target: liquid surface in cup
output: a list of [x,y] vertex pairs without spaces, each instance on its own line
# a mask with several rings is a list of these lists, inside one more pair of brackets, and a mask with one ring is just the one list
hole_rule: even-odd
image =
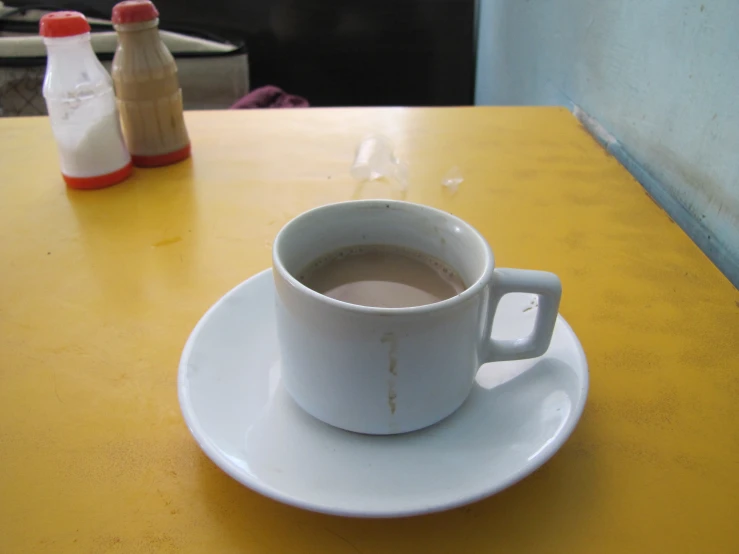
[[306,267],[299,276],[300,281],[312,290],[338,300],[353,304],[375,307],[397,308],[419,306],[434,303],[453,297],[465,290],[464,283],[456,271],[443,262],[433,257],[411,249],[385,245],[364,245],[345,248],[321,257]]

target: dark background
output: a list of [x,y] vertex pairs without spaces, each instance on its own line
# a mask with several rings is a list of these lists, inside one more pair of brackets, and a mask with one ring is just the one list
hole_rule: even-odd
[[[216,33],[228,39],[245,41],[249,57],[251,88],[273,83],[291,93],[306,97],[313,106],[431,105],[465,105],[473,102],[475,0],[154,0],[159,11],[161,27],[188,27]],[[115,0],[45,0],[42,5],[59,9],[76,9],[90,16],[109,18]],[[19,7],[40,5],[38,1],[10,0],[8,4]]]

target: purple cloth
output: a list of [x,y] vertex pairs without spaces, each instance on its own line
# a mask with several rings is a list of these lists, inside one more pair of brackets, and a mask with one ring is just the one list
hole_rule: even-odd
[[270,85],[253,90],[244,96],[232,105],[230,109],[253,109],[276,108],[301,108],[310,107],[307,100],[299,96],[288,94],[278,87]]

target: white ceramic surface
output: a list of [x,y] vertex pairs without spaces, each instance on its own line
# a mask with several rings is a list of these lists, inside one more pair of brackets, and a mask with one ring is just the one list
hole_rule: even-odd
[[[405,202],[382,200],[361,200],[324,205],[301,214],[284,226],[275,238],[273,252],[274,279],[277,294],[276,323],[284,388],[304,410],[323,421],[346,430],[372,434],[393,434],[414,431],[436,423],[458,409],[472,391],[476,373],[484,362],[527,359],[543,354],[548,348],[557,316],[562,287],[556,274],[539,271],[494,268],[494,255],[482,235],[464,221],[448,213],[426,206]],[[462,293],[437,303],[405,308],[385,308],[362,306],[339,301],[311,290],[300,282],[300,273],[310,263],[337,250],[376,244],[406,247],[440,259],[458,271],[467,287]],[[537,293],[539,305],[532,332],[506,340],[491,340],[491,328],[501,296],[513,292]]]
[[[208,457],[233,478],[261,494],[298,507],[331,514],[366,517],[398,517],[444,510],[484,498],[505,488],[533,472],[563,445],[580,418],[587,396],[588,372],[584,352],[570,326],[559,316],[549,350],[541,358],[484,365],[478,373],[472,393],[460,409],[436,425],[410,434],[381,436],[363,435],[341,430],[318,421],[298,407],[281,386],[275,323],[274,288],[270,269],[237,286],[217,302],[196,325],[182,353],[178,379],[179,400],[187,426]],[[492,335],[504,339],[525,335],[532,327],[537,308],[532,295],[514,294],[502,298]]]

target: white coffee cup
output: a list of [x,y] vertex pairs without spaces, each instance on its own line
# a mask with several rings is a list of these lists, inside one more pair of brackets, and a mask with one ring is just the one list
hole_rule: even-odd
[[[273,249],[273,272],[276,289],[277,332],[280,346],[282,380],[287,391],[302,409],[325,423],[347,430],[370,434],[392,434],[412,431],[437,423],[460,407],[471,392],[478,369],[483,363],[536,357],[545,353],[551,340],[561,295],[560,279],[552,273],[513,269],[495,269],[493,253],[481,234],[456,216],[425,206],[399,201],[362,200],[333,204],[313,209],[291,220],[277,235]],[[361,244],[381,244],[411,248],[444,261],[458,272],[468,287],[455,297],[432,304],[406,308],[379,308],[350,304],[320,294],[303,285],[295,276],[317,258],[340,249]],[[539,299],[533,334],[514,340],[496,340],[491,337],[493,319],[501,297],[512,292],[534,293]]]

